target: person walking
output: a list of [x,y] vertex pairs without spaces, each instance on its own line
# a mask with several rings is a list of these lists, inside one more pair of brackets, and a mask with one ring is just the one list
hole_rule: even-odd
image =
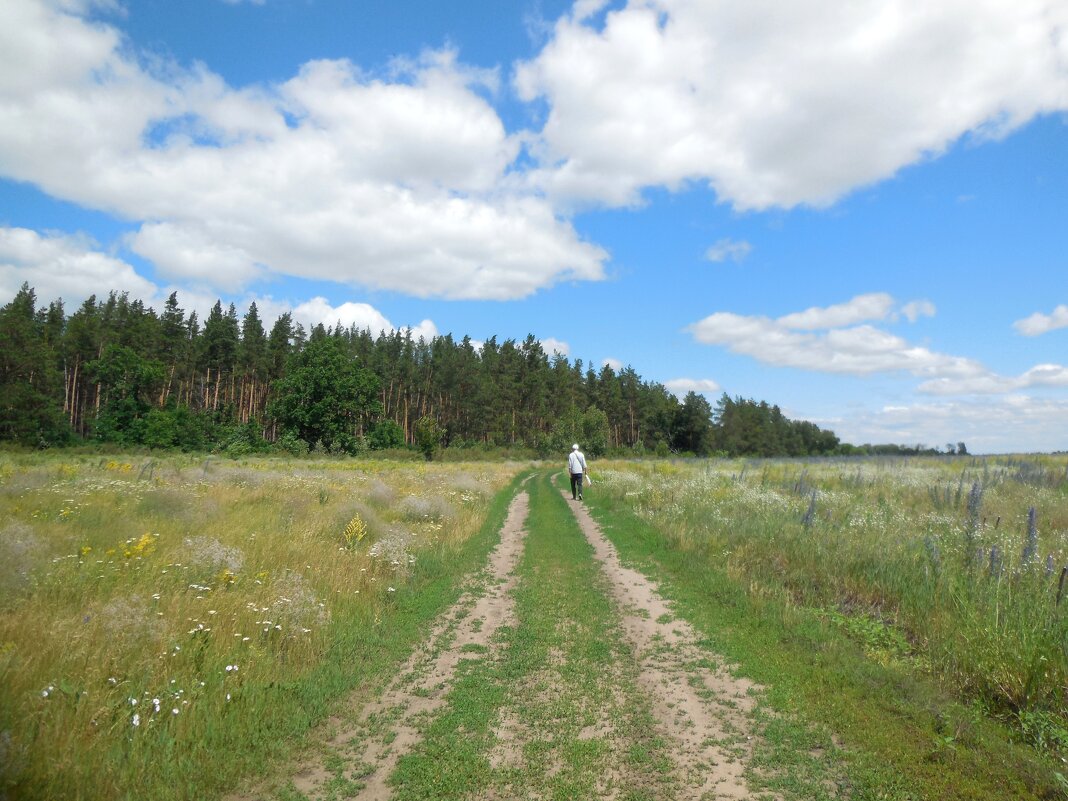
[[573,500],[582,500],[582,494],[583,482],[587,466],[583,453],[579,450],[579,446],[576,442],[573,446],[568,458],[568,468],[570,476]]

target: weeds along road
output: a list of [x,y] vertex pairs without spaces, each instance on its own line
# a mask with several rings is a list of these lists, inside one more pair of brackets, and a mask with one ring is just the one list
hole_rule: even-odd
[[233,798],[324,799],[538,799],[754,799],[746,785],[746,771],[753,744],[753,686],[731,675],[719,658],[702,648],[693,629],[671,611],[645,576],[620,564],[615,551],[586,510],[553,487],[549,475],[528,480],[512,502],[501,536],[483,571],[468,579],[465,594],[441,619],[378,699],[330,722],[330,734],[281,788],[267,793]]

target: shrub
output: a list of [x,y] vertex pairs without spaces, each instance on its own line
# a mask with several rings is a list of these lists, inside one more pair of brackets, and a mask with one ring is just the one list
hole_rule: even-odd
[[372,450],[380,450],[403,447],[405,444],[404,431],[394,420],[384,419],[375,424],[368,435],[368,444]]

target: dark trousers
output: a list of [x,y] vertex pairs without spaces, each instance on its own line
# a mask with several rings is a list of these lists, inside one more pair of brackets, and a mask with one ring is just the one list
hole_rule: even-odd
[[570,473],[571,485],[571,489],[574,500],[581,496],[582,491],[583,475],[582,473]]

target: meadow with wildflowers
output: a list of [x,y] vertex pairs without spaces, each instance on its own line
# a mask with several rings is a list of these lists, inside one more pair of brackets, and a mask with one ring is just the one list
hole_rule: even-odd
[[[218,798],[264,780],[271,798],[304,799],[286,773],[350,705],[355,710],[379,693],[469,587],[497,598],[483,569],[529,465],[390,462],[343,459],[246,459],[7,453],[0,463],[0,797],[39,799]],[[685,673],[718,664],[764,688],[753,696],[748,735],[722,743],[746,753],[745,782],[786,799],[876,798],[891,801],[1068,798],[1068,646],[1068,457],[597,462],[585,504],[621,557],[656,583],[673,610],[647,623],[693,625],[695,645],[717,656],[678,662]],[[440,711],[412,725],[420,739],[385,778],[397,797],[467,797],[480,792],[608,795],[633,784],[648,798],[674,798],[678,755],[664,720],[680,711],[649,704],[640,686],[647,669],[621,635],[620,621],[642,618],[616,601],[558,490],[545,472],[522,487],[531,497],[527,543],[508,593],[515,608],[487,645],[460,648],[453,684],[441,690]],[[323,799],[359,792],[376,766],[330,764]],[[695,673],[677,681],[701,688]]]
[[[1038,798],[1055,786],[1060,798],[1068,793],[1068,549],[1068,456],[1025,457],[679,461],[602,463],[596,475],[595,507],[620,530],[631,515],[646,528],[630,547],[648,557],[702,609],[717,604],[744,609],[730,625],[749,626],[741,617],[762,616],[788,650],[804,641],[805,659],[817,665],[837,634],[851,640],[874,671],[886,666],[884,678],[863,677],[867,692],[903,692],[917,679],[944,688],[956,701],[952,714],[934,709],[943,701],[928,701],[932,709],[901,713],[927,719],[910,734],[926,740],[911,754],[944,770],[944,759],[963,760],[984,721],[1003,728],[1008,740],[1034,749],[1053,771],[1044,778],[1021,779]],[[826,662],[823,679],[809,677],[812,706],[831,705],[849,671],[831,677]],[[858,720],[862,740],[872,732],[895,730],[887,721]],[[878,699],[864,714],[886,714],[892,699]],[[760,653],[753,657],[757,674],[764,670]],[[844,721],[831,717],[824,721],[835,727]],[[754,625],[746,636],[759,638]],[[873,747],[874,735],[860,747]]]
[[377,683],[412,647],[435,612],[455,598],[457,574],[479,566],[504,515],[495,497],[518,474],[520,466],[259,459],[238,462],[188,457],[0,454],[0,777],[0,797],[81,799],[213,797],[292,748],[337,699],[364,683]]

